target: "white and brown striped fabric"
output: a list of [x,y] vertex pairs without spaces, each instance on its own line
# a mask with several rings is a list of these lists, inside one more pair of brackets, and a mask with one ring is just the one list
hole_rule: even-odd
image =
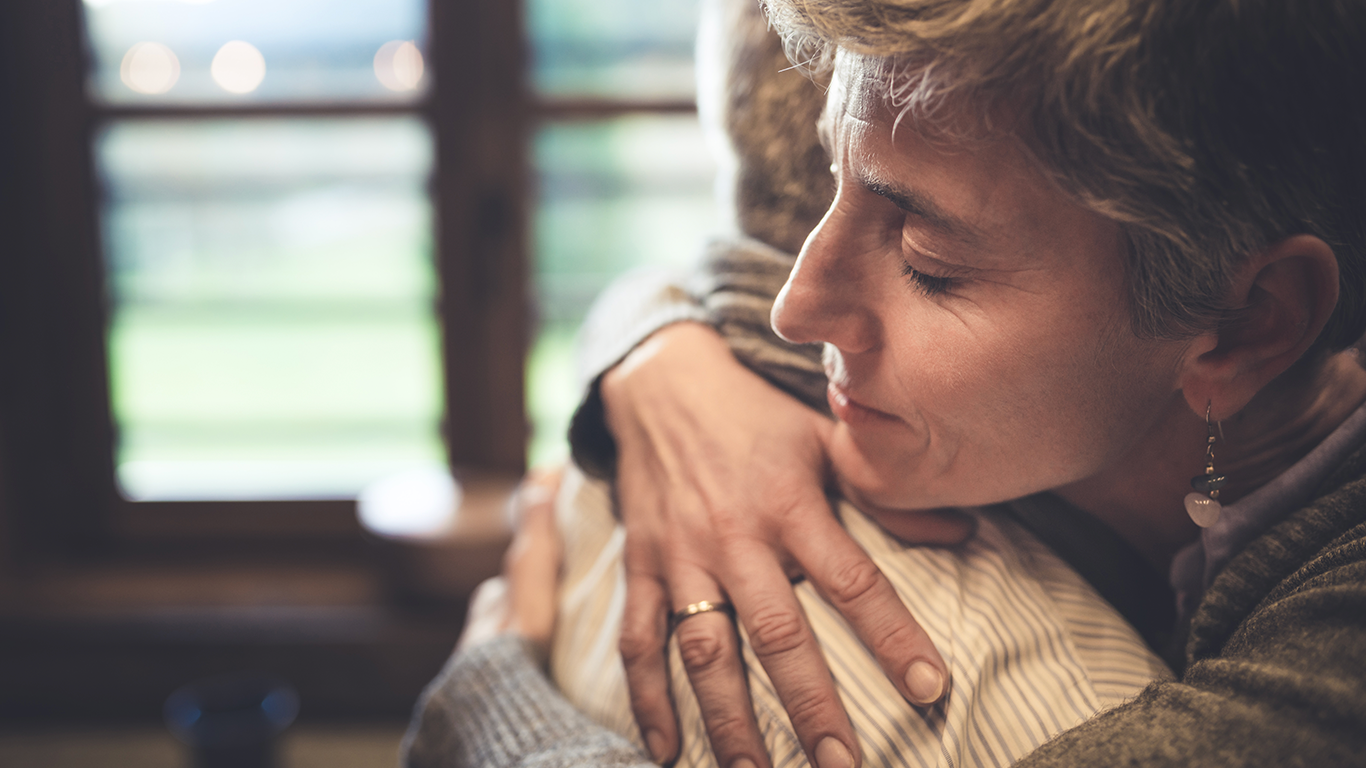
[[[862,744],[866,766],[1007,766],[1060,732],[1138,693],[1152,680],[1170,678],[1170,673],[1127,623],[1083,579],[1022,528],[1001,515],[979,510],[979,532],[970,543],[955,549],[908,548],[895,541],[853,507],[844,503],[838,510],[848,531],[869,552],[948,660],[953,687],[945,702],[929,711],[911,707],[899,695],[842,618],[805,583],[795,587]],[[571,470],[563,486],[558,511],[566,546],[566,572],[560,600],[560,617],[551,656],[551,675],[570,702],[604,725],[641,744],[629,707],[623,672],[616,647],[624,596],[621,557],[624,534],[613,518],[607,486]],[[808,764],[766,673],[746,645],[745,652],[756,714],[776,768]],[[670,668],[685,742],[679,766],[714,766],[700,717],[675,647]]]

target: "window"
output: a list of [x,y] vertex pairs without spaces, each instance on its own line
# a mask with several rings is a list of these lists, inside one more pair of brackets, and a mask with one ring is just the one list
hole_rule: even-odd
[[414,0],[212,0],[92,0],[78,4],[24,4],[13,9],[18,28],[54,31],[29,42],[27,96],[39,111],[16,110],[16,126],[43,148],[30,176],[52,187],[26,231],[35,245],[54,251],[12,268],[49,296],[16,296],[34,356],[32,381],[14,383],[12,496],[38,527],[61,539],[164,531],[197,519],[217,531],[284,514],[298,521],[327,518],[332,530],[354,530],[353,497],[367,483],[402,466],[444,464],[516,473],[524,462],[522,361],[527,323],[524,240],[525,122],[518,6],[486,0],[456,8]]
[[[102,197],[99,213],[111,307],[108,333],[117,479],[129,500],[350,498],[369,483],[398,470],[445,463],[439,436],[442,397],[429,180],[434,169],[433,132],[418,103],[425,92],[426,7],[422,0],[217,0],[84,0],[92,62],[86,93],[98,117],[92,149]],[[331,104],[329,115],[299,115],[298,109],[320,103]]]
[[573,340],[589,304],[615,275],[642,265],[683,267],[696,259],[704,239],[717,231],[719,220],[713,197],[715,171],[694,112],[693,48],[701,2],[685,0],[643,4],[629,0],[528,0],[528,34],[533,51],[531,79],[538,119],[530,146],[536,186],[532,219],[535,296],[539,322],[528,363],[529,411],[534,427],[530,456],[535,463],[564,455],[564,436],[577,393],[573,389]]
[[6,273],[42,284],[9,304],[18,325],[32,332],[9,348],[30,350],[27,375],[9,383],[7,433],[10,494],[31,526],[62,539],[161,531],[217,516],[211,530],[240,530],[283,513],[347,529],[355,491],[374,478],[405,466],[441,463],[516,473],[528,454],[536,461],[563,454],[562,428],[573,405],[571,339],[590,300],[613,275],[638,263],[687,263],[715,224],[711,168],[693,112],[691,55],[697,0],[641,5],[620,0],[528,0],[525,7],[496,0],[427,6],[420,0],[101,0],[47,5],[35,1],[12,6],[15,26],[53,31],[16,49],[33,77],[15,94],[40,108],[14,126],[38,147],[32,178],[44,177],[48,193],[24,202],[36,214],[20,226],[32,246]]
[[[315,716],[402,715],[440,664],[459,629],[459,608],[426,613],[398,609],[363,555],[351,494],[370,472],[442,460],[462,469],[516,476],[527,458],[528,412],[537,426],[532,452],[540,458],[564,451],[556,437],[575,393],[569,388],[572,331],[591,297],[617,270],[643,261],[685,262],[712,227],[710,162],[704,158],[691,95],[691,41],[697,0],[386,0],[384,21],[367,26],[354,45],[308,46],[213,20],[200,40],[98,26],[125,11],[164,26],[191,13],[270,7],[274,23],[302,23],[308,36],[350,40],[331,14],[373,6],[381,0],[5,0],[0,2],[0,713],[155,716],[168,692],[188,679],[231,669],[267,668],[292,679]],[[303,361],[289,380],[269,378]]]

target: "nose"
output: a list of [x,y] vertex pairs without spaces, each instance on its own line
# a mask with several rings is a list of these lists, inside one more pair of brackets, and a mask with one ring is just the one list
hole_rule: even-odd
[[837,197],[830,210],[808,237],[790,275],[775,301],[771,314],[771,325],[779,336],[792,343],[830,343],[847,353],[864,352],[877,344],[877,321],[870,305],[875,288],[870,281],[870,258],[861,251],[855,219]]

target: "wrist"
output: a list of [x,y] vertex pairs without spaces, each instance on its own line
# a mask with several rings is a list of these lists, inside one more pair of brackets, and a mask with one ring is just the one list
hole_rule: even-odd
[[639,384],[646,392],[651,388],[649,380],[655,372],[678,365],[694,368],[712,362],[735,362],[723,337],[710,325],[693,321],[684,321],[669,325],[655,332],[629,353],[615,366],[603,374],[600,380],[599,391],[609,429],[616,432],[613,422],[613,414],[628,406],[635,398],[633,393]]

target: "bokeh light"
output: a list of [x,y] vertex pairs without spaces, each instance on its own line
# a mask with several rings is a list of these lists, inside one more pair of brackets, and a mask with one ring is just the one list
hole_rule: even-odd
[[255,90],[263,80],[266,72],[265,60],[260,51],[249,43],[240,40],[227,42],[217,52],[212,61],[210,70],[213,80],[223,89],[235,94],[244,94]]
[[120,78],[127,87],[136,92],[146,94],[159,94],[167,92],[178,81],[180,74],[180,64],[178,58],[167,46],[153,42],[140,42],[131,47],[122,60],[120,68]]
[[422,54],[413,41],[393,40],[380,47],[374,58],[374,69],[376,77],[384,87],[394,91],[408,91],[416,89],[421,82],[424,71],[424,62]]
[[[127,4],[135,2],[163,2],[166,0],[84,0],[85,5],[96,9],[117,4]],[[180,3],[190,5],[201,5],[213,2],[213,0],[175,0]]]

